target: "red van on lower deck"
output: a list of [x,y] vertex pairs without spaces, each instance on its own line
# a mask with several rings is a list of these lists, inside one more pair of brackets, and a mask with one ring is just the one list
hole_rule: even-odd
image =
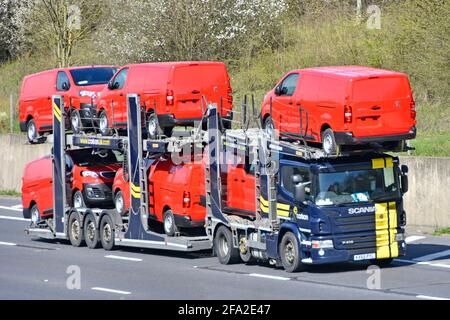
[[[163,223],[166,234],[173,235],[181,228],[190,228],[203,226],[205,222],[206,209],[205,196],[205,171],[203,163],[191,162],[177,165],[169,160],[159,160],[150,166],[148,178],[150,192],[149,196],[151,215],[153,219]],[[241,165],[228,165],[227,188],[225,211],[241,215],[254,215],[255,209],[255,177],[248,167]],[[116,210],[122,215],[127,214],[130,206],[130,188],[127,175],[119,168],[113,183],[113,191]]]
[[38,138],[43,134],[52,131],[53,118],[52,105],[52,95],[64,95],[64,102],[66,107],[70,106],[74,109],[71,115],[71,125],[76,131],[80,130],[83,122],[88,126],[93,126],[87,122],[95,115],[97,93],[103,89],[114,74],[117,68],[112,66],[91,66],[89,67],[79,67],[56,69],[46,71],[26,76],[23,80],[20,95],[19,107],[20,111],[20,128],[22,132],[27,132],[27,136],[30,143],[36,143]]
[[368,67],[348,66],[339,67],[323,67],[295,70],[286,74],[273,90],[266,95],[262,107],[262,118],[263,126],[269,131],[276,129],[284,136],[303,138],[308,141],[322,143],[325,152],[332,155],[340,145],[348,145],[374,143],[396,142],[415,138],[416,132],[416,117],[415,104],[407,74]]
[[[222,117],[231,118],[232,102],[232,92],[229,76],[225,64],[221,62],[165,62],[163,63],[151,63],[127,65],[120,69],[114,76],[107,87],[101,93],[97,108],[100,130],[105,135],[110,134],[110,128],[125,128],[127,123],[127,108],[126,95],[132,93],[139,94],[141,105],[147,113],[147,130],[151,138],[155,138],[159,134],[171,135],[173,127],[179,125],[191,125],[202,119],[202,107],[206,108],[201,98],[206,97],[207,102],[217,103],[222,108]],[[224,121],[226,125],[230,126],[229,121]]]
[[[67,188],[67,198],[75,208],[88,207],[110,208],[113,206],[112,189],[112,185],[117,171],[121,166],[119,155],[113,152],[102,153],[102,154],[95,153],[93,149],[75,149],[67,152],[66,158]],[[53,214],[53,193],[52,160],[51,156],[47,156],[28,163],[25,167],[22,182],[22,196],[23,214],[25,218],[31,218],[36,222]]]

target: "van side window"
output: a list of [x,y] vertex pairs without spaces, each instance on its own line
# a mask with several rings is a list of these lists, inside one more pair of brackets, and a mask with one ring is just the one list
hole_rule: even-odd
[[285,78],[281,84],[280,85],[280,96],[292,96],[294,93],[298,84],[299,74],[295,73],[296,74],[291,74]]
[[124,86],[127,78],[128,72],[128,68],[125,68],[118,73],[114,79],[113,82],[115,89],[123,89]]
[[[293,195],[294,193],[294,184],[292,180],[292,177],[296,175],[300,175],[302,183],[306,183],[311,182],[311,179],[309,171],[305,168],[296,167],[290,166],[283,166],[281,169],[281,173],[282,187],[287,194]],[[312,186],[309,186],[309,191],[311,187]],[[309,193],[307,191],[307,196]],[[308,191],[308,188],[305,190]]]
[[57,91],[68,91],[70,88],[70,82],[68,77],[66,73],[62,71],[59,71],[57,75],[57,83],[56,88],[57,86]]

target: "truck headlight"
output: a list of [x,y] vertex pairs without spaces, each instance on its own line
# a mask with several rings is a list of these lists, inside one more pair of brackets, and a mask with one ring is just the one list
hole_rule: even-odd
[[334,240],[313,240],[312,242],[311,240],[312,248],[315,249],[325,249],[334,248],[333,241]]
[[395,241],[404,241],[405,239],[405,234],[403,233],[397,233],[395,236]]

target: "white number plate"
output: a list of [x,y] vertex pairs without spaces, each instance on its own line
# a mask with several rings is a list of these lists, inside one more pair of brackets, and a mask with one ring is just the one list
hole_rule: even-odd
[[354,255],[353,260],[356,261],[367,260],[374,259],[376,258],[376,254],[374,253],[368,253],[370,254],[366,254]]

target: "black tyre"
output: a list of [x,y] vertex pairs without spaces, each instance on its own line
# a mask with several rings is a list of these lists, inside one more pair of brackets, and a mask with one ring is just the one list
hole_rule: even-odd
[[263,124],[263,128],[267,134],[271,137],[275,135],[275,126],[273,120],[271,116],[269,116],[264,120]]
[[70,122],[71,128],[74,134],[78,134],[83,130],[83,126],[81,116],[78,110],[74,109],[71,113],[70,118]]
[[36,144],[39,142],[37,142],[39,134],[34,119],[30,119],[27,123],[27,137],[30,144]]
[[77,189],[73,195],[73,207],[77,209],[81,208],[85,208],[86,206],[82,192],[78,190]]
[[286,272],[293,273],[291,272],[305,271],[305,265],[301,263],[301,258],[298,241],[295,235],[291,232],[286,232],[283,237],[281,241],[279,250],[282,264]]
[[[166,132],[165,132],[161,129],[156,113],[152,112],[147,117],[146,124],[146,128],[149,139],[157,139],[159,135],[160,136],[164,134],[165,136]],[[170,129],[170,136],[171,134],[172,133]]]
[[35,204],[31,207],[30,211],[30,215],[31,221],[33,224],[37,224],[40,220],[40,213],[38,208],[36,204]]
[[322,132],[322,143],[323,151],[328,155],[336,155],[338,150],[338,146],[335,139],[334,133],[332,129],[329,128]]
[[114,202],[115,206],[117,212],[122,216],[126,214],[125,201],[123,195],[123,193],[119,190],[116,194],[114,198]]
[[99,230],[98,230],[95,218],[92,214],[88,214],[85,219],[84,224],[84,238],[87,246],[91,249],[95,249],[99,247],[100,241]]
[[113,222],[110,216],[108,215],[104,215],[100,223],[100,239],[102,246],[104,249],[109,251],[113,249],[114,248],[115,234],[115,227]]
[[102,110],[99,115],[99,119],[98,121],[100,132],[103,136],[107,136],[111,135],[111,130],[107,114],[105,110]]
[[376,265],[380,267],[384,267],[390,265],[393,261],[395,259],[391,258],[386,258],[388,259],[383,259],[371,260],[370,263],[374,265]]
[[240,256],[239,249],[234,247],[233,248],[232,234],[230,229],[224,226],[220,226],[218,229],[214,238],[214,250],[221,264],[231,264],[239,262]]
[[165,233],[169,236],[174,236],[178,231],[178,229],[175,223],[175,220],[173,212],[171,210],[167,210],[164,214],[163,221],[164,229]]
[[248,248],[246,252],[241,252],[240,250],[240,258],[245,264],[249,264],[253,262],[254,260],[254,259],[249,248]]
[[69,239],[71,243],[74,247],[80,247],[83,243],[84,238],[80,215],[76,212],[73,212],[69,217],[68,225],[68,229]]

